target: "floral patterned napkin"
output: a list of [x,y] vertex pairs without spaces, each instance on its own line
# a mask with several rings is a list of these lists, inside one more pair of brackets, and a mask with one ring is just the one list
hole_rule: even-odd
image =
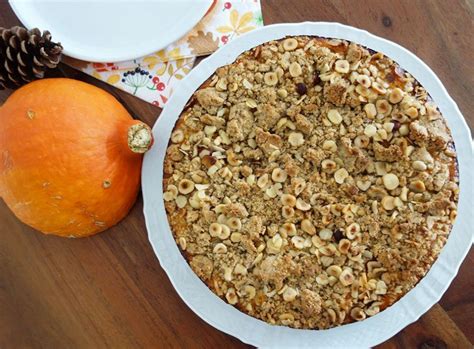
[[197,56],[208,55],[234,38],[263,25],[260,0],[232,0],[226,1],[214,0],[206,15],[189,33],[179,40],[158,52],[134,60],[114,63],[91,63],[77,60],[67,57],[64,62],[96,78],[132,94],[148,102],[161,107],[166,103],[179,81],[185,77],[192,68]]

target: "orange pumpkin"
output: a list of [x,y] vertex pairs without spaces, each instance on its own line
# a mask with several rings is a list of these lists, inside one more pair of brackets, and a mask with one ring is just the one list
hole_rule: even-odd
[[94,86],[79,81],[61,78],[40,80],[26,85],[12,94],[0,109],[0,196],[20,220],[43,233],[69,237],[84,237],[103,231],[123,219],[134,203],[139,189],[142,157],[152,144],[151,128],[141,122],[133,119],[123,106],[110,94]]

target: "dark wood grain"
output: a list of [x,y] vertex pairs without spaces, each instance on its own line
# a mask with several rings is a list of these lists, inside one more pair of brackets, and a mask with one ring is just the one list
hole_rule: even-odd
[[[142,202],[140,198],[126,219],[108,231],[91,238],[75,240],[44,236],[21,224],[0,200],[0,348],[80,348],[197,347],[202,348],[227,347],[247,347],[239,341],[216,330],[202,321],[180,300],[158,262],[149,244],[142,214]],[[472,1],[453,0],[355,1],[262,1],[265,24],[308,20],[321,21],[336,21],[362,28],[400,44],[417,54],[436,72],[460,107],[472,129],[474,125],[474,66],[472,62],[474,22]],[[474,254],[471,250],[452,285],[438,304],[417,321],[383,344],[379,348],[471,348],[474,341]],[[151,125],[159,115],[160,109],[63,65],[55,75],[71,77],[95,84],[115,95],[133,114]],[[5,0],[0,0],[0,26],[8,27],[18,23]],[[6,99],[10,92],[0,91],[0,104]]]

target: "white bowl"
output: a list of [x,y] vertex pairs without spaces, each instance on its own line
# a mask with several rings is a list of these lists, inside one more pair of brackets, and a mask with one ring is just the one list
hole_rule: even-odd
[[[154,127],[155,145],[145,156],[142,175],[144,203],[144,213],[150,241],[160,262],[178,293],[187,305],[206,322],[246,343],[259,347],[372,347],[390,338],[409,324],[415,321],[439,300],[455,276],[472,243],[473,209],[473,189],[474,165],[470,131],[455,102],[451,99],[443,85],[430,68],[412,53],[396,44],[361,30],[336,23],[314,23],[306,22],[297,24],[281,24],[264,27],[234,40],[198,65],[181,83],[179,88],[169,100]],[[162,187],[163,163],[169,138],[176,121],[186,103],[196,89],[219,67],[233,62],[240,53],[268,41],[282,38],[289,35],[312,35],[349,40],[385,54],[393,59],[414,76],[426,89],[438,105],[452,132],[458,155],[460,183],[460,193],[457,218],[448,240],[437,260],[423,279],[409,292],[393,305],[376,315],[365,320],[326,330],[305,330],[271,325],[243,313],[214,295],[190,268],[178,249],[169,226],[163,202]]]

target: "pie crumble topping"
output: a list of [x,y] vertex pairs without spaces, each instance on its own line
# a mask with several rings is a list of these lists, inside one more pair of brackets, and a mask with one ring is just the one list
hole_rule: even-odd
[[269,323],[309,329],[323,329],[363,319],[376,314],[392,304],[414,287],[435,261],[448,236],[455,218],[458,193],[457,161],[452,137],[441,114],[422,86],[388,57],[350,42],[316,37],[289,37],[283,40],[268,42],[242,54],[234,63],[220,68],[192,97],[176,124],[166,153],[163,184],[165,205],[170,225],[176,241],[194,271],[215,294],[246,313]]

